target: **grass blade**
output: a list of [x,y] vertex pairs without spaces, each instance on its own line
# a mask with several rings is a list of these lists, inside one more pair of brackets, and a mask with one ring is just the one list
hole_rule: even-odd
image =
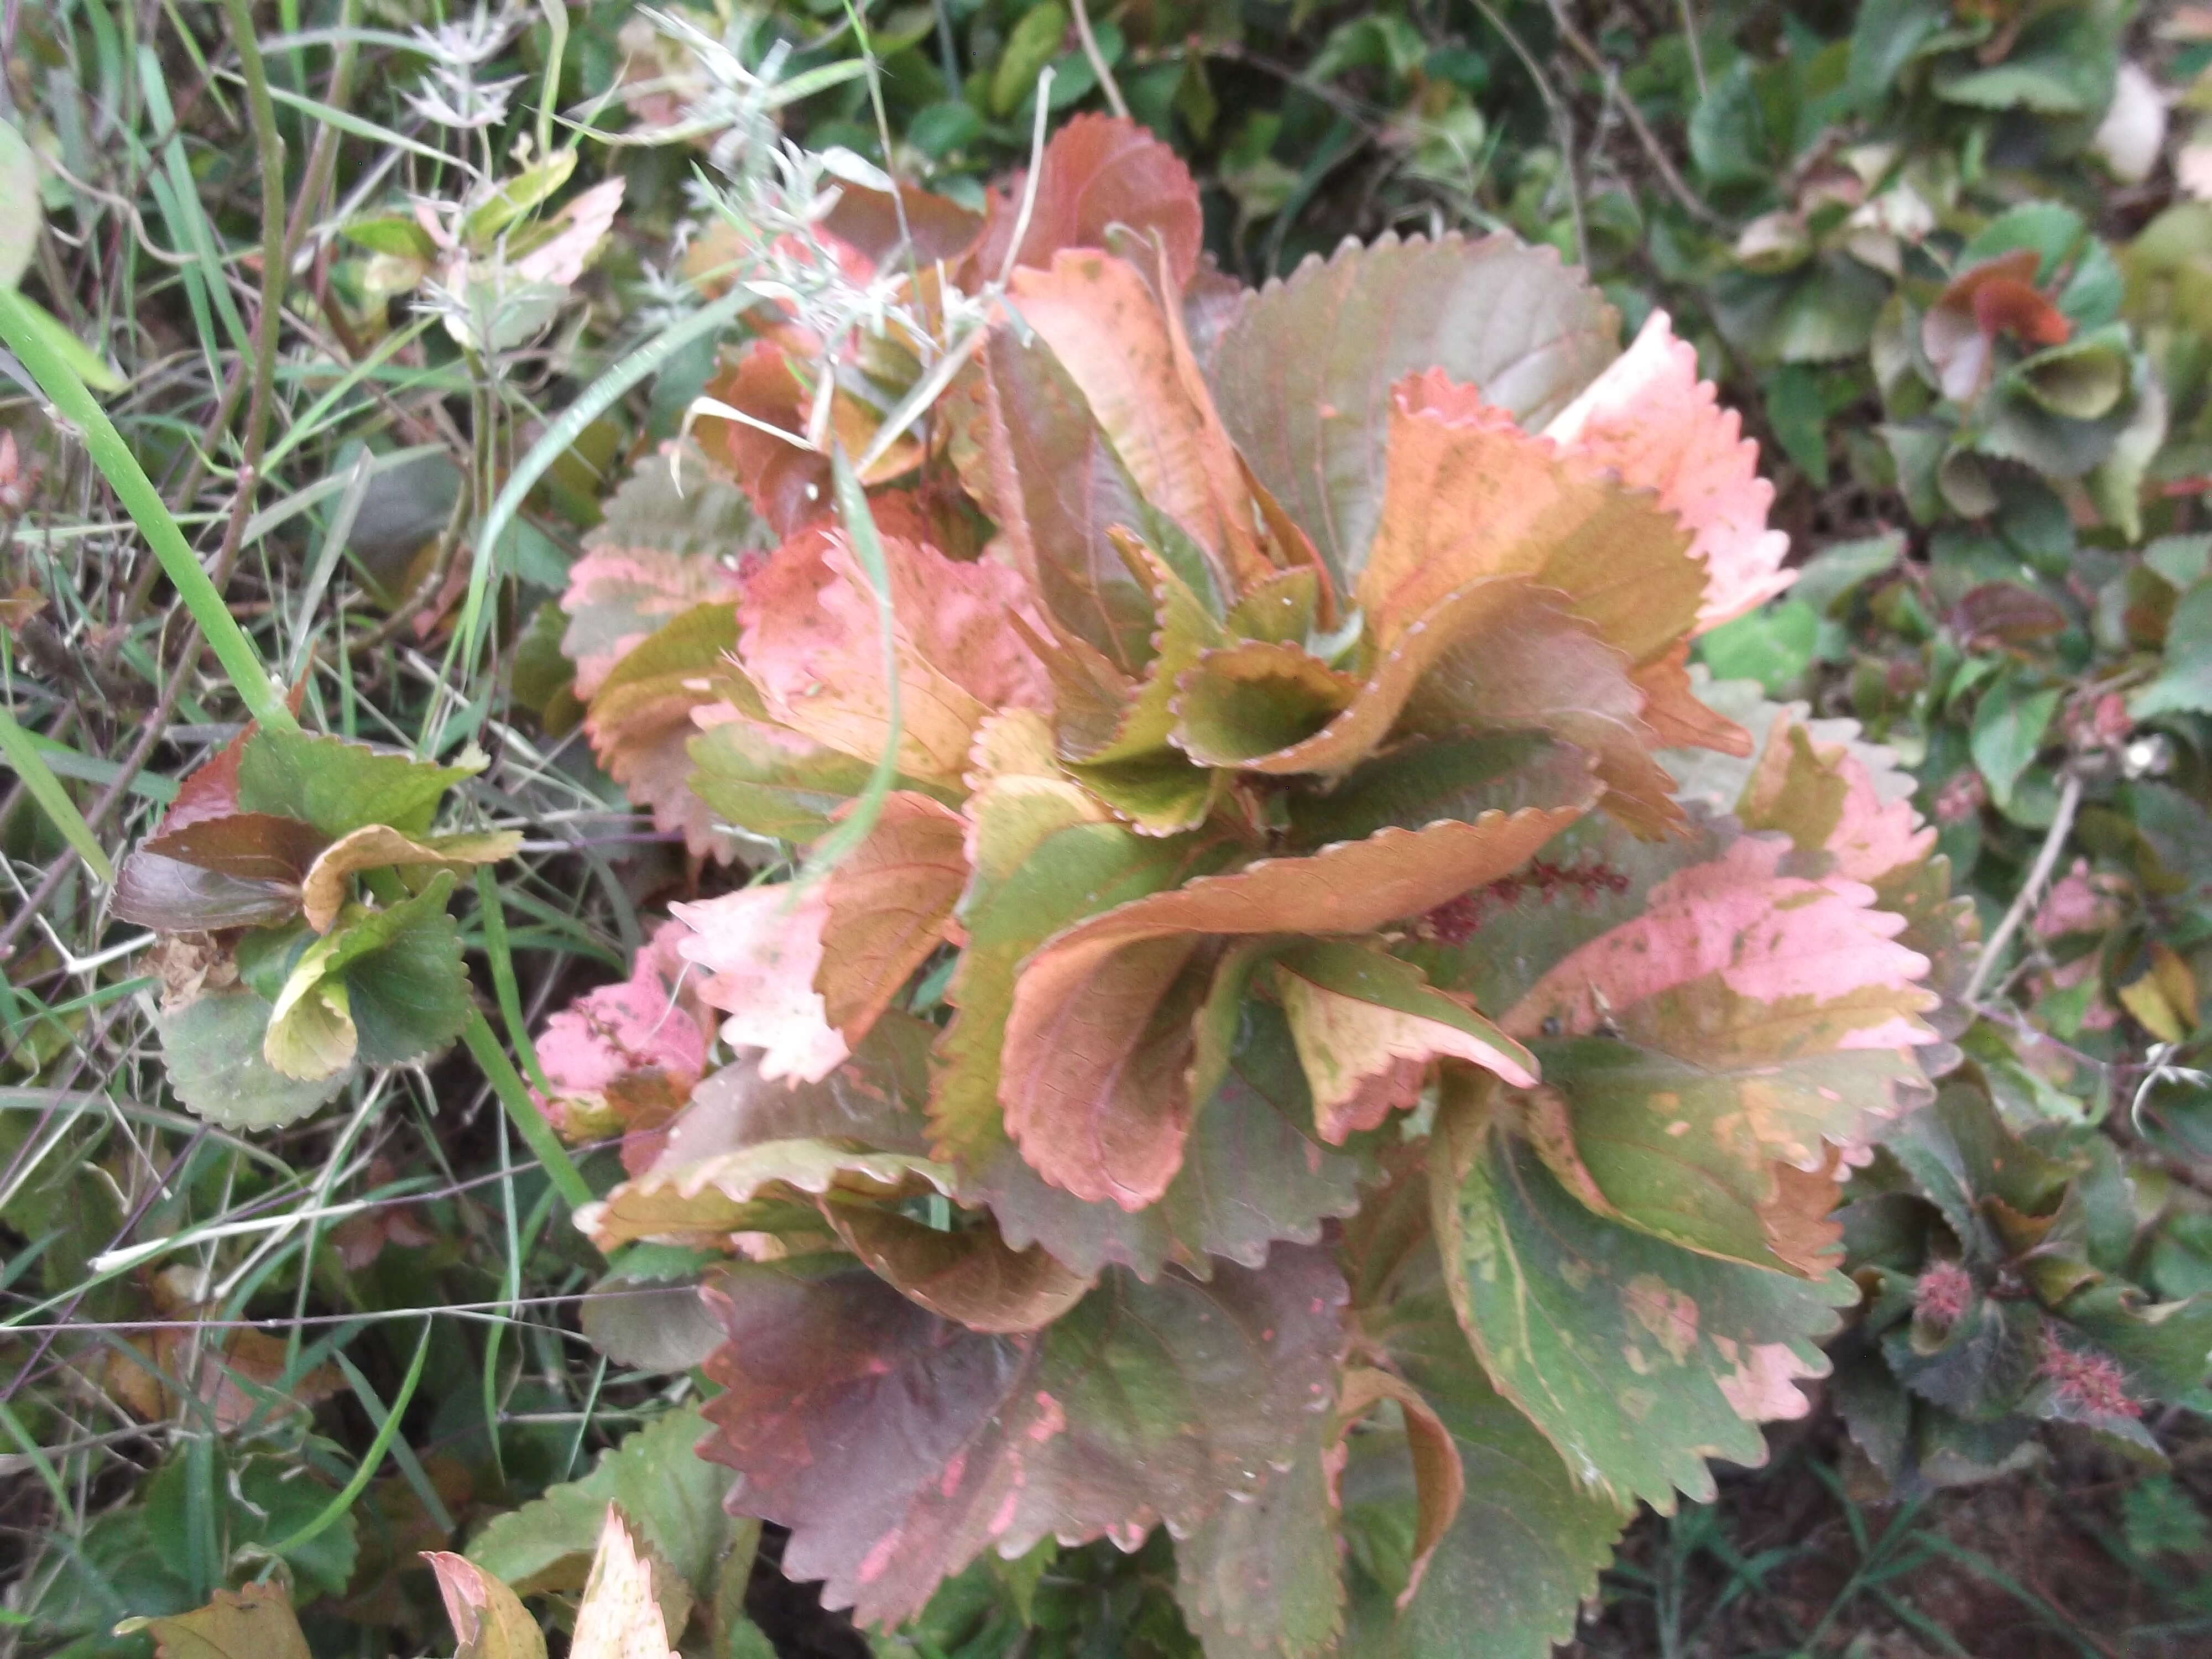
[[55,775],[34,745],[30,736],[8,713],[0,709],[0,755],[22,780],[31,797],[101,884],[111,884],[113,879],[113,870],[100,844]]

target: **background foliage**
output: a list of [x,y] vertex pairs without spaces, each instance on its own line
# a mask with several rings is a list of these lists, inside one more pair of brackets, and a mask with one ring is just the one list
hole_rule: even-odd
[[[0,272],[20,301],[0,454],[4,556],[8,1066],[0,1120],[7,1641],[27,1653],[144,1646],[118,1620],[185,1613],[227,1583],[283,1582],[315,1651],[444,1651],[449,1638],[421,1550],[459,1547],[565,1620],[612,1497],[699,1599],[691,1640],[731,1652],[860,1650],[696,1491],[698,1387],[671,1352],[610,1358],[604,1263],[566,1218],[577,1187],[614,1184],[616,1148],[561,1154],[528,1102],[547,1012],[633,969],[657,902],[695,890],[702,827],[640,820],[583,741],[556,599],[595,525],[666,521],[615,489],[714,374],[714,329],[686,325],[716,258],[698,170],[736,172],[768,220],[820,181],[773,177],[760,137],[778,124],[819,155],[842,148],[962,202],[1030,155],[1042,70],[1050,118],[1120,100],[1191,160],[1219,264],[1256,281],[1352,235],[1506,228],[1585,264],[1632,328],[1663,307],[1759,439],[1802,572],[1788,594],[1700,642],[1706,666],[1892,744],[1987,939],[1942,1105],[1863,1176],[1845,1224],[1870,1310],[1838,1344],[1829,1412],[1777,1431],[1770,1468],[1635,1533],[1579,1638],[1593,1651],[2187,1651],[2208,1625],[2202,1342],[2142,1415],[2111,1409],[2110,1378],[2022,1367],[2002,1338],[2021,1307],[2057,1308],[2090,1272],[2167,1301],[2212,1288],[2212,1092],[2200,1070],[2212,947],[2212,537],[2200,520],[2212,443],[2212,37],[2200,9],[2064,3],[1098,6],[1015,3],[690,12],[688,48],[616,5],[484,15],[349,0],[326,7],[59,5],[6,13]],[[436,1007],[419,1038],[331,1065],[324,1115],[254,1136],[160,1064],[157,998],[208,964],[149,955],[107,896],[109,872],[249,714],[281,726],[282,702],[238,672],[235,638],[305,690],[304,725],[459,760],[448,827],[526,836],[497,877],[436,880]],[[977,1567],[886,1652],[1190,1652],[1159,1536],[1130,1557],[1102,1544]],[[93,422],[37,392],[40,343],[91,386],[153,489],[112,491]],[[631,1289],[684,1284],[696,1259],[650,1246],[618,1264]],[[352,800],[316,831],[428,828]],[[528,270],[486,277],[484,251],[518,229]],[[540,447],[550,462],[514,513],[501,490]],[[295,958],[238,991],[275,1004]]]

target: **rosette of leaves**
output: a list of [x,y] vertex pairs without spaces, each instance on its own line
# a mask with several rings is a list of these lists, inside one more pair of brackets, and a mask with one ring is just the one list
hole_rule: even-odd
[[1854,1176],[1839,1219],[1867,1304],[1850,1334],[1837,1345],[1833,1390],[1858,1448],[1900,1496],[1987,1479],[2033,1458],[2044,1425],[2072,1425],[2135,1458],[2162,1465],[2165,1455],[2143,1423],[2146,1408],[2163,1401],[2210,1404],[2203,1385],[2212,1365],[2212,1299],[2156,1300],[2134,1281],[2139,1221],[2133,1186],[2108,1138],[2049,1123],[2022,1135],[2008,1125],[1971,1066],[1946,1084],[1933,1106],[1887,1130],[1869,1165]]
[[196,1114],[229,1127],[269,1127],[293,1121],[332,1097],[361,1067],[403,1064],[434,1052],[458,1036],[472,1007],[457,927],[446,908],[459,874],[511,855],[520,842],[516,832],[435,830],[441,803],[453,787],[483,768],[480,757],[443,766],[333,737],[250,728],[182,781],[175,802],[119,871],[112,905],[119,918],[153,928],[163,993],[157,1025],[171,1086]]
[[[656,683],[655,753],[690,724],[688,793],[722,824],[787,847],[804,872],[675,907],[677,948],[732,1054],[634,1149],[633,1173],[578,1222],[676,1283],[677,1250],[710,1253],[709,1456],[739,1471],[732,1506],[790,1528],[784,1567],[871,1623],[897,1623],[977,1555],[1170,1531],[1183,1614],[1209,1653],[1461,1652],[1471,1623],[1516,1655],[1564,1636],[1633,1503],[1711,1494],[1710,1457],[1760,1462],[1759,1421],[1796,1414],[1851,1286],[1833,1268],[1840,1159],[1920,1090],[1939,996],[1925,983],[1960,931],[1940,860],[1879,751],[1753,698],[1734,720],[1702,701],[1684,663],[1692,638],[1786,585],[1754,455],[1661,315],[1618,354],[1614,313],[1553,256],[1503,238],[1352,246],[1252,295],[1203,269],[1188,180],[1131,129],[1085,122],[1048,149],[1024,236],[945,258],[999,313],[904,465],[862,497],[849,471],[738,422],[702,434],[783,538],[734,599],[690,605],[612,663],[591,703],[594,740],[611,765],[625,752],[610,692]],[[744,359],[764,395],[885,361],[863,341],[803,362],[782,329]],[[624,1042],[662,1081],[693,1072],[690,1046]],[[621,1056],[595,1052],[578,1079],[619,1112]]]
[[1871,352],[1889,423],[1884,428],[1908,505],[1921,520],[1988,518],[2002,507],[2008,477],[2025,474],[2060,483],[2081,479],[2109,520],[2131,535],[2140,533],[2137,500],[2145,469],[2165,433],[2166,399],[2120,316],[2124,283],[2110,254],[2069,208],[2039,203],[2001,215],[1961,246],[1942,287],[1908,282],[1885,310]]

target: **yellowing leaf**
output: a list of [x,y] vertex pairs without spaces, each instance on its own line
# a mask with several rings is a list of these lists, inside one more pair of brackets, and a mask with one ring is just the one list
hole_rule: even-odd
[[1392,1110],[1413,1106],[1431,1060],[1449,1057],[1477,1064],[1522,1088],[1535,1084],[1537,1061],[1528,1051],[1476,1012],[1470,1003],[1428,985],[1419,969],[1370,947],[1343,942],[1313,942],[1292,947],[1274,958],[1273,976],[1313,1097],[1316,1130],[1324,1140],[1340,1145],[1350,1133],[1379,1126]]
[[465,832],[443,836],[410,836],[387,826],[369,825],[344,835],[318,854],[301,884],[301,910],[317,933],[328,933],[345,900],[347,878],[360,872],[399,866],[429,866],[456,872],[473,866],[502,861],[518,851],[523,838],[520,831]]
[[2118,997],[2129,1012],[2162,1042],[2177,1043],[2186,1040],[2198,1021],[2195,977],[2185,962],[2165,945],[2154,943],[2150,947],[2150,966],[2141,976],[2118,988]]
[[165,1617],[125,1620],[117,1628],[118,1635],[143,1631],[153,1635],[160,1659],[308,1659],[309,1650],[283,1586],[271,1581],[248,1584],[239,1591],[216,1590],[209,1604],[187,1613]]
[[650,1571],[617,1506],[607,1506],[599,1547],[578,1611],[569,1652],[572,1659],[675,1659]]
[[457,1659],[544,1659],[546,1650],[542,1630],[511,1589],[463,1555],[442,1551],[423,1553],[436,1578],[458,1644]]

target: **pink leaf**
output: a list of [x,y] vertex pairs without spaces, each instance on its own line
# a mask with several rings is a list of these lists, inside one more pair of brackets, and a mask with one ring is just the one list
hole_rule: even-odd
[[731,1015],[720,1029],[723,1039],[735,1048],[762,1048],[761,1073],[767,1078],[818,1082],[844,1060],[848,1051],[845,1041],[828,1022],[823,997],[813,988],[823,953],[822,931],[829,913],[826,892],[818,882],[796,892],[788,884],[757,886],[702,902],[672,905],[672,911],[690,932],[677,946],[685,959],[710,971],[697,990],[702,1001]]
[[1730,845],[1721,858],[1678,872],[1651,889],[1646,913],[1574,951],[1545,975],[1502,1023],[1507,1031],[1525,1040],[1542,1034],[1550,1020],[1571,1036],[1617,1027],[1633,1040],[1698,1061],[1762,1055],[1778,1060],[1820,1052],[1910,1048],[1934,1039],[1917,1016],[1936,1006],[1936,998],[1917,983],[1929,972],[1929,960],[1894,942],[1905,918],[1875,908],[1873,889],[1834,875],[1816,882],[1779,873],[1792,848],[1781,837],[1747,836]]
[[586,190],[565,204],[552,222],[558,228],[553,236],[520,256],[513,270],[525,280],[568,285],[576,282],[612,226],[624,193],[625,179],[618,175]]
[[665,921],[636,955],[629,980],[593,989],[551,1018],[536,1042],[538,1059],[553,1093],[532,1096],[556,1127],[574,1138],[605,1133],[617,1125],[629,1125],[648,1097],[665,1096],[672,1107],[686,1100],[705,1071],[708,1039],[678,988],[687,966],[675,952],[684,927]]
[[620,659],[672,617],[700,603],[735,599],[744,588],[743,574],[714,559],[652,549],[601,545],[591,548],[570,568],[568,586],[560,603],[571,619],[562,648],[575,663],[574,695],[588,702]]
[[1650,489],[1695,536],[1692,551],[1706,563],[1707,582],[1698,623],[1699,632],[1741,615],[1783,591],[1795,578],[1781,568],[1788,550],[1787,536],[1765,526],[1773,487],[1757,474],[1757,443],[1741,438],[1740,416],[1718,405],[1715,386],[1698,379],[1695,349],[1674,336],[1667,313],[1655,310],[1629,349],[1550,423],[1545,433],[1568,453],[1595,467],[1614,471],[1630,486]]
[[[990,562],[960,562],[901,534],[883,537],[898,650],[901,700],[900,765],[913,776],[957,781],[963,770],[975,732],[988,712],[1011,707],[1050,709],[1053,699],[1046,672],[1006,620],[1014,611],[1036,619],[1027,582],[1018,572]],[[823,744],[872,762],[890,736],[874,590],[842,532],[818,526],[786,542],[750,583],[739,609],[741,662],[776,718]]]

